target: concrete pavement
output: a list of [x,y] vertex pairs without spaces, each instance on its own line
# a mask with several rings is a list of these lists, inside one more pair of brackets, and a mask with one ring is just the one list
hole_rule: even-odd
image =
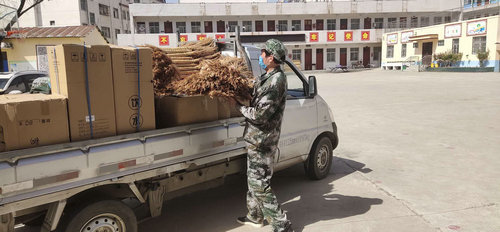
[[[434,231],[500,232],[500,157],[500,75],[496,73],[424,73],[372,70],[352,73],[316,73],[320,94],[332,107],[339,129],[340,145],[334,152],[335,158],[331,175],[320,181],[311,181],[305,178],[300,165],[277,173],[273,180],[273,188],[297,231],[321,232],[326,231],[354,231],[358,232],[377,231],[413,231],[417,232]],[[236,232],[271,231],[269,226],[259,229],[238,225],[235,221],[236,217],[245,214],[245,176],[238,176],[228,180],[224,186],[190,195],[166,203],[164,216],[143,222],[140,226],[140,232],[151,231],[232,231]]]

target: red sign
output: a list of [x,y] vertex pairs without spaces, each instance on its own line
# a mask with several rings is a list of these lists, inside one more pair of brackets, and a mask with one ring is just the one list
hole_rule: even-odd
[[216,34],[216,38],[217,40],[221,39],[225,39],[225,34]]
[[159,45],[161,46],[165,46],[169,45],[169,36],[167,35],[160,35],[159,38]]
[[310,42],[318,42],[319,38],[319,33],[317,32],[311,32],[310,35]]
[[188,36],[186,35],[180,35],[179,41],[181,42],[185,42],[188,41]]
[[366,41],[370,40],[370,31],[361,31],[361,39],[362,41]]
[[336,32],[328,32],[327,35],[327,41],[332,42],[336,41]]
[[197,39],[198,41],[203,39],[207,38],[207,35],[203,34],[199,34],[201,35],[197,35]]
[[353,32],[351,31],[345,31],[344,34],[344,41],[353,41]]

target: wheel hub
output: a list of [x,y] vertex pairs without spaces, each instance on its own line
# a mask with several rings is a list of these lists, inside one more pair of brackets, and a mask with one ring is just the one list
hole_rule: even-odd
[[328,164],[329,149],[328,146],[325,145],[321,147],[317,155],[317,167],[320,169],[325,169]]
[[84,225],[80,231],[81,232],[126,232],[123,220],[117,216],[112,214],[103,214],[95,217],[90,220]]

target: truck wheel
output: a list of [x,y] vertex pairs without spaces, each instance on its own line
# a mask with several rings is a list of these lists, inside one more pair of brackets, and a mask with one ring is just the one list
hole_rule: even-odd
[[114,200],[105,200],[103,201],[99,201],[72,211],[66,216],[66,215],[61,219],[61,223],[57,231],[64,232],[137,232],[137,220],[133,211],[126,205],[120,201]]
[[328,175],[332,162],[333,149],[331,140],[327,137],[321,137],[315,144],[311,150],[308,158],[304,164],[305,170],[308,177],[314,180],[319,180],[324,178]]

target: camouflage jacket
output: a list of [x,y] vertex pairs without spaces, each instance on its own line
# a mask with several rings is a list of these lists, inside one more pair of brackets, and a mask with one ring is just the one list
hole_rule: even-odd
[[287,91],[287,82],[286,77],[282,70],[278,67],[269,73],[263,74],[255,82],[253,96],[250,106],[242,106],[240,110],[247,122],[244,135],[245,141],[255,146],[259,150],[268,151],[272,151],[277,148],[281,129],[281,124],[286,101]]

